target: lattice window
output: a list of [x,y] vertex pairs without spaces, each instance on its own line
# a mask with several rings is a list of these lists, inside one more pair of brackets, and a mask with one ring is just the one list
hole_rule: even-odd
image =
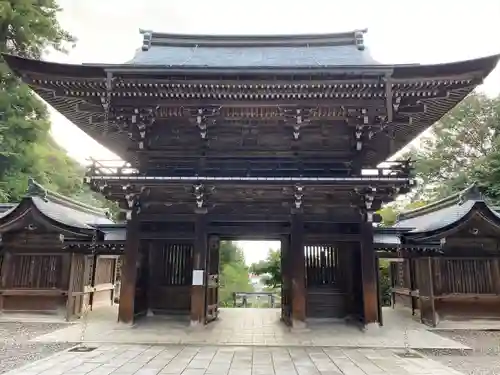
[[451,259],[441,258],[436,262],[434,271],[435,287],[437,294],[471,293],[470,294],[495,294],[494,275],[493,270],[495,266],[491,259]]
[[9,273],[7,283],[8,287],[19,288],[45,289],[58,288],[62,287],[62,255],[13,255],[11,259],[11,265],[9,268]]
[[309,287],[313,286],[332,285],[337,283],[338,268],[337,251],[333,246],[327,245],[320,245],[316,246],[305,246],[306,279],[307,285]]
[[188,244],[167,244],[161,253],[161,258],[159,261],[165,266],[161,269],[160,280],[162,285],[190,285],[192,281],[192,258],[193,246]]

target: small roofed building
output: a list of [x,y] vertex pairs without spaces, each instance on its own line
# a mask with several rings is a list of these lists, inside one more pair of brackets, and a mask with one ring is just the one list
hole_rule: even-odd
[[[2,241],[0,251],[0,312],[26,312],[62,314],[69,320],[81,316],[83,307],[89,304],[96,306],[104,304],[109,306],[113,300],[115,277],[118,255],[104,254],[94,244],[104,240],[104,233],[96,228],[96,225],[109,225],[113,223],[106,211],[82,203],[46,189],[30,178],[28,190],[24,198],[17,204],[2,204],[0,209],[5,208],[0,214],[0,232]],[[84,245],[76,247],[67,245],[65,241]]]
[[392,262],[391,267],[392,294],[394,305],[400,304],[412,308],[413,312],[419,311],[422,323],[432,326],[437,326],[440,320],[485,319],[500,319],[500,215],[485,199],[475,183],[463,191],[423,207],[402,213],[393,227],[402,230],[399,262]]

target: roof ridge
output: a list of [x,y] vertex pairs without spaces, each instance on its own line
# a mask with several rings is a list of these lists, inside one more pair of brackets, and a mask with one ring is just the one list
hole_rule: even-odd
[[67,207],[99,216],[108,218],[109,214],[108,210],[90,205],[66,196],[51,190],[44,187],[40,184],[30,177],[28,180],[28,188],[25,196],[32,197],[37,197],[41,198],[45,200],[49,200]]
[[451,206],[455,204],[461,204],[467,200],[484,200],[484,199],[478,187],[476,182],[474,182],[464,189],[447,197],[441,199],[430,203],[424,206],[409,210],[401,212],[397,218],[397,222],[426,214],[437,211],[444,208]]
[[152,45],[188,47],[194,48],[199,47],[269,47],[273,46],[277,47],[292,46],[331,46],[350,45],[355,46],[359,50],[365,50],[364,39],[364,35],[368,29],[356,29],[351,31],[334,33],[310,34],[282,34],[270,35],[266,34],[258,35],[234,35],[214,34],[210,35],[204,34],[181,34],[156,32],[152,30],[140,29],[140,32],[143,36],[143,40],[142,51],[148,51]]

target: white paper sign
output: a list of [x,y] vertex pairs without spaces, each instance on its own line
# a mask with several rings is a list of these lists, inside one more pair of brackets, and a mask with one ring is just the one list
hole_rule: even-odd
[[203,286],[204,284],[204,270],[193,270],[192,285],[197,286]]

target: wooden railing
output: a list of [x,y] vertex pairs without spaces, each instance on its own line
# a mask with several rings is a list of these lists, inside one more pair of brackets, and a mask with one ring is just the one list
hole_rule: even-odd
[[86,177],[111,175],[109,176],[117,175],[119,176],[124,175],[134,175],[138,174],[138,170],[131,167],[130,163],[120,160],[100,160],[90,159],[90,164],[86,170]]
[[[249,171],[255,171],[255,177],[259,176],[263,177],[280,176],[287,170],[289,174],[291,169],[282,167],[283,163],[275,162],[276,163],[268,162],[264,168],[257,162],[247,161],[244,165],[233,162],[228,164],[227,160],[223,162],[217,161],[212,168],[208,168],[208,175],[215,175],[219,176],[228,175],[240,176],[248,176]],[[87,167],[85,176],[88,183],[93,178],[105,176],[117,176],[121,177],[134,176],[138,175],[139,171],[131,166],[130,163],[119,160],[100,160],[90,159],[90,165]],[[393,161],[384,163],[382,167],[361,170],[363,176],[374,177],[410,178],[413,170],[412,162],[408,160],[403,161]],[[307,166],[303,166],[301,174],[307,173],[317,175],[316,171],[318,167],[308,169]],[[179,167],[183,170],[179,175],[190,174],[190,170],[193,165]],[[175,171],[175,166],[173,166],[170,172]],[[196,170],[192,170],[192,174],[196,174]],[[171,175],[178,175],[175,172]],[[264,169],[266,174],[262,174]]]

